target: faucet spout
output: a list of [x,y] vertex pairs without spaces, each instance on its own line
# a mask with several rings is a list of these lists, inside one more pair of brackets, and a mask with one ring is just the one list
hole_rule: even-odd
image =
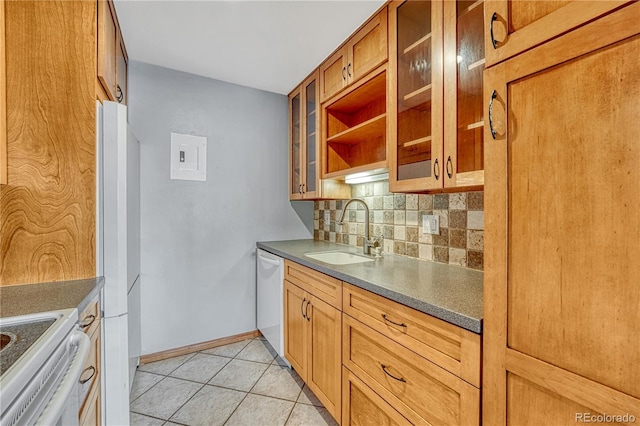
[[364,232],[363,253],[369,255],[371,254],[371,247],[374,243],[370,240],[369,229],[369,209],[365,201],[361,199],[354,198],[347,201],[344,205],[339,219],[337,223],[341,225],[343,224],[344,217],[346,213],[346,210],[351,203],[357,202],[361,203],[364,207],[365,211],[365,228]]

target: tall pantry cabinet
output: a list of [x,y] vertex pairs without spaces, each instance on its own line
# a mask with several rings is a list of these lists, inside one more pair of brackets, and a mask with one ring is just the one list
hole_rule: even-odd
[[[640,3],[633,2],[537,46],[538,39],[528,39],[529,45],[514,35],[495,48],[487,44],[487,58],[493,63],[502,59],[494,50],[507,49],[512,58],[492,66],[485,72],[484,96],[489,124],[485,128],[485,239],[483,424],[572,424],[589,416],[633,416],[640,419],[640,261],[640,108]],[[566,30],[565,10],[575,10],[571,2],[566,9],[558,8],[539,19],[553,25],[546,32],[559,34]],[[581,16],[600,16],[603,8],[616,2],[581,4]],[[487,24],[491,24],[492,10],[486,9]],[[518,10],[512,3],[511,16]],[[512,40],[519,44],[508,48]]]

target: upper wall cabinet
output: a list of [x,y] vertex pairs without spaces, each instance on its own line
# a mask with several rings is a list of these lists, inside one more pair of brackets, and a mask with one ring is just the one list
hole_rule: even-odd
[[320,66],[320,99],[322,103],[347,86],[355,82],[387,60],[388,51],[387,46],[387,9],[385,8],[370,20],[339,49]]
[[111,0],[100,0],[98,3],[98,28],[97,32],[98,44],[98,66],[97,75],[104,94],[101,98],[126,104],[127,76],[127,66],[128,60],[127,55],[114,6]]
[[591,2],[565,0],[533,1],[487,0],[485,7],[485,21],[488,27],[485,38],[485,43],[487,47],[487,66],[493,65],[549,40],[612,11],[630,1],[589,1]]
[[290,151],[290,177],[289,194],[290,200],[296,200],[311,199],[323,197],[328,198],[349,198],[350,193],[349,187],[338,182],[326,180],[320,180],[320,154],[319,135],[320,123],[318,75],[317,70],[289,95]]
[[388,153],[390,173],[390,188],[392,192],[424,191],[447,188],[473,187],[483,185],[483,136],[482,73],[484,69],[483,5],[481,1],[395,1],[389,7],[389,28],[390,52]]

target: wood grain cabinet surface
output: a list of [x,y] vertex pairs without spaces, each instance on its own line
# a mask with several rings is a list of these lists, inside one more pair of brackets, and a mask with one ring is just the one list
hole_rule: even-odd
[[342,198],[350,198],[350,187],[339,181],[321,178],[320,111],[318,75],[317,69],[311,75],[289,94],[289,134],[290,138],[289,189],[289,200],[295,200],[325,198],[337,199]]
[[320,101],[324,102],[349,85],[355,82],[386,61],[388,53],[387,46],[387,11],[385,7],[360,28],[348,41],[319,66]]
[[554,38],[631,2],[618,0],[598,1],[556,0],[542,1],[486,0],[484,12],[486,25],[485,39],[487,66],[491,66]]
[[[284,327],[285,355],[296,371],[336,420],[340,423],[341,415],[341,326],[341,282],[325,275],[289,261],[285,261],[284,306]],[[300,284],[302,288],[294,283]]]
[[[640,416],[640,334],[638,328],[640,265],[640,158],[638,101],[640,94],[640,3],[635,2],[488,69],[485,74],[485,105],[491,105],[495,140],[486,126],[485,241],[483,412],[484,424],[574,424],[578,413]],[[598,14],[602,3],[583,8]],[[560,22],[554,31],[566,29]]]
[[98,97],[102,100],[116,101],[125,104],[127,100],[127,70],[128,58],[114,5],[111,0],[98,0],[97,31],[97,76],[104,98],[100,97],[100,91]]
[[85,309],[79,316],[79,328],[89,336],[91,343],[91,347],[86,361],[79,379],[80,393],[80,401],[79,421],[81,425],[96,426],[100,424],[101,416],[101,380],[100,378],[102,366],[101,361],[101,319],[99,305],[99,301],[96,299],[88,305]]
[[484,51],[484,28],[483,0],[457,2],[434,0],[430,1],[392,1],[389,6],[389,76],[388,80],[389,114],[388,150],[390,176],[390,191],[395,192],[410,192],[458,188],[480,188],[483,183],[483,129],[484,123],[482,97],[482,77],[485,64]]
[[7,149],[6,106],[6,64],[5,35],[5,0],[0,0],[0,185],[7,184]]
[[6,130],[1,138],[7,141],[7,184],[0,187],[0,285],[22,284],[90,278],[95,276],[95,227],[96,197],[95,155],[96,45],[95,34],[96,6],[93,2],[43,1],[3,1],[5,48],[0,53],[6,61],[6,121],[0,120],[0,131]]

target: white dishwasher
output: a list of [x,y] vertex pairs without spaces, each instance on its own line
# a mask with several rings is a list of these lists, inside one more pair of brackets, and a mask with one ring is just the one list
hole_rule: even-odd
[[257,327],[258,329],[288,366],[290,366],[284,355],[284,322],[283,324],[284,306],[283,288],[284,280],[284,260],[280,257],[260,249],[257,249]]

